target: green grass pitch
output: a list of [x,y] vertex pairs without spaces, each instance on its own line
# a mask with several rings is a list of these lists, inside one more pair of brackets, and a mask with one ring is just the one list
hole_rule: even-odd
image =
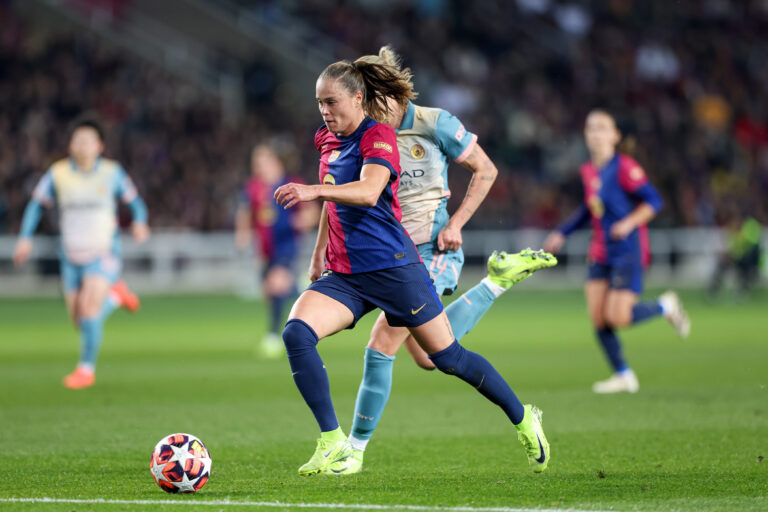
[[[491,507],[601,510],[768,510],[768,426],[768,294],[757,294],[751,302],[706,304],[695,291],[683,295],[693,320],[692,338],[681,343],[662,319],[623,332],[628,354],[642,385],[637,395],[595,396],[590,383],[609,374],[595,343],[580,293],[531,291],[522,286],[505,295],[462,343],[494,362],[524,402],[533,402],[544,410],[544,427],[553,448],[550,469],[542,476],[531,473],[514,431],[501,411],[456,378],[417,369],[403,349],[398,356],[389,406],[367,451],[364,473],[347,477],[300,478],[295,471],[313,453],[317,426],[293,384],[287,361],[264,362],[252,355],[266,319],[261,304],[230,297],[147,297],[138,316],[119,311],[108,322],[95,388],[72,392],[61,387],[61,377],[73,368],[79,343],[60,300],[0,300],[0,500],[0,510],[244,510],[223,502],[322,503],[443,507]],[[178,431],[197,434],[212,452],[213,474],[207,486],[196,495],[170,496],[155,486],[148,468],[151,449],[162,436]],[[321,342],[320,350],[328,369],[338,418],[348,433],[362,367],[363,350],[373,318],[371,314],[355,328]],[[79,503],[18,503],[8,498],[84,499]],[[141,504],[135,500],[168,500],[187,504]],[[124,500],[128,503],[92,503],[96,499]],[[215,500],[219,505],[194,505]]]

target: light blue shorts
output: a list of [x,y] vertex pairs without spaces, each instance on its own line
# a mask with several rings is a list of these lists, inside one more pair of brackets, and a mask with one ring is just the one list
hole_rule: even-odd
[[451,295],[457,287],[459,278],[464,262],[464,256],[463,251],[460,247],[457,251],[438,251],[436,242],[428,242],[423,244],[418,245],[417,249],[434,283],[438,295]]
[[114,284],[118,280],[122,266],[121,258],[113,254],[109,254],[98,258],[86,264],[79,265],[71,262],[64,255],[60,255],[62,287],[65,293],[81,289],[83,277],[90,275],[96,275],[101,276],[108,280],[110,284]]

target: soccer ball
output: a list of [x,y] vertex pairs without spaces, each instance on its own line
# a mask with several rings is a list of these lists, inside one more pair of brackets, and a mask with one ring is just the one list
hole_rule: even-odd
[[160,488],[169,493],[192,493],[202,488],[208,482],[212,462],[209,452],[203,443],[195,436],[183,433],[176,433],[165,437],[158,442],[153,451],[150,463],[150,469],[155,481]]

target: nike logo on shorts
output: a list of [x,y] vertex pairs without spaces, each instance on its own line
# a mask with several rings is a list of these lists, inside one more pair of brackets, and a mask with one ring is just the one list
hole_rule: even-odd
[[414,315],[415,315],[421,311],[426,305],[426,303],[425,302],[422,306],[414,310],[412,307],[411,314]]

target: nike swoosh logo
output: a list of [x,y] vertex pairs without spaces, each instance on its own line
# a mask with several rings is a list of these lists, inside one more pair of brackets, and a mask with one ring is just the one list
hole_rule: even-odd
[[425,302],[422,306],[414,310],[412,307],[411,314],[414,315],[415,315],[421,311],[426,305],[426,303]]
[[298,374],[299,373],[297,370],[296,372],[292,372],[292,376],[294,376]]
[[546,458],[543,447],[538,435],[537,433],[537,440],[539,444],[540,451],[540,455],[539,457],[535,459],[538,463],[544,463]]
[[324,457],[327,457],[325,458],[329,457],[329,456],[332,452],[334,450],[330,450],[330,451],[324,454]]

